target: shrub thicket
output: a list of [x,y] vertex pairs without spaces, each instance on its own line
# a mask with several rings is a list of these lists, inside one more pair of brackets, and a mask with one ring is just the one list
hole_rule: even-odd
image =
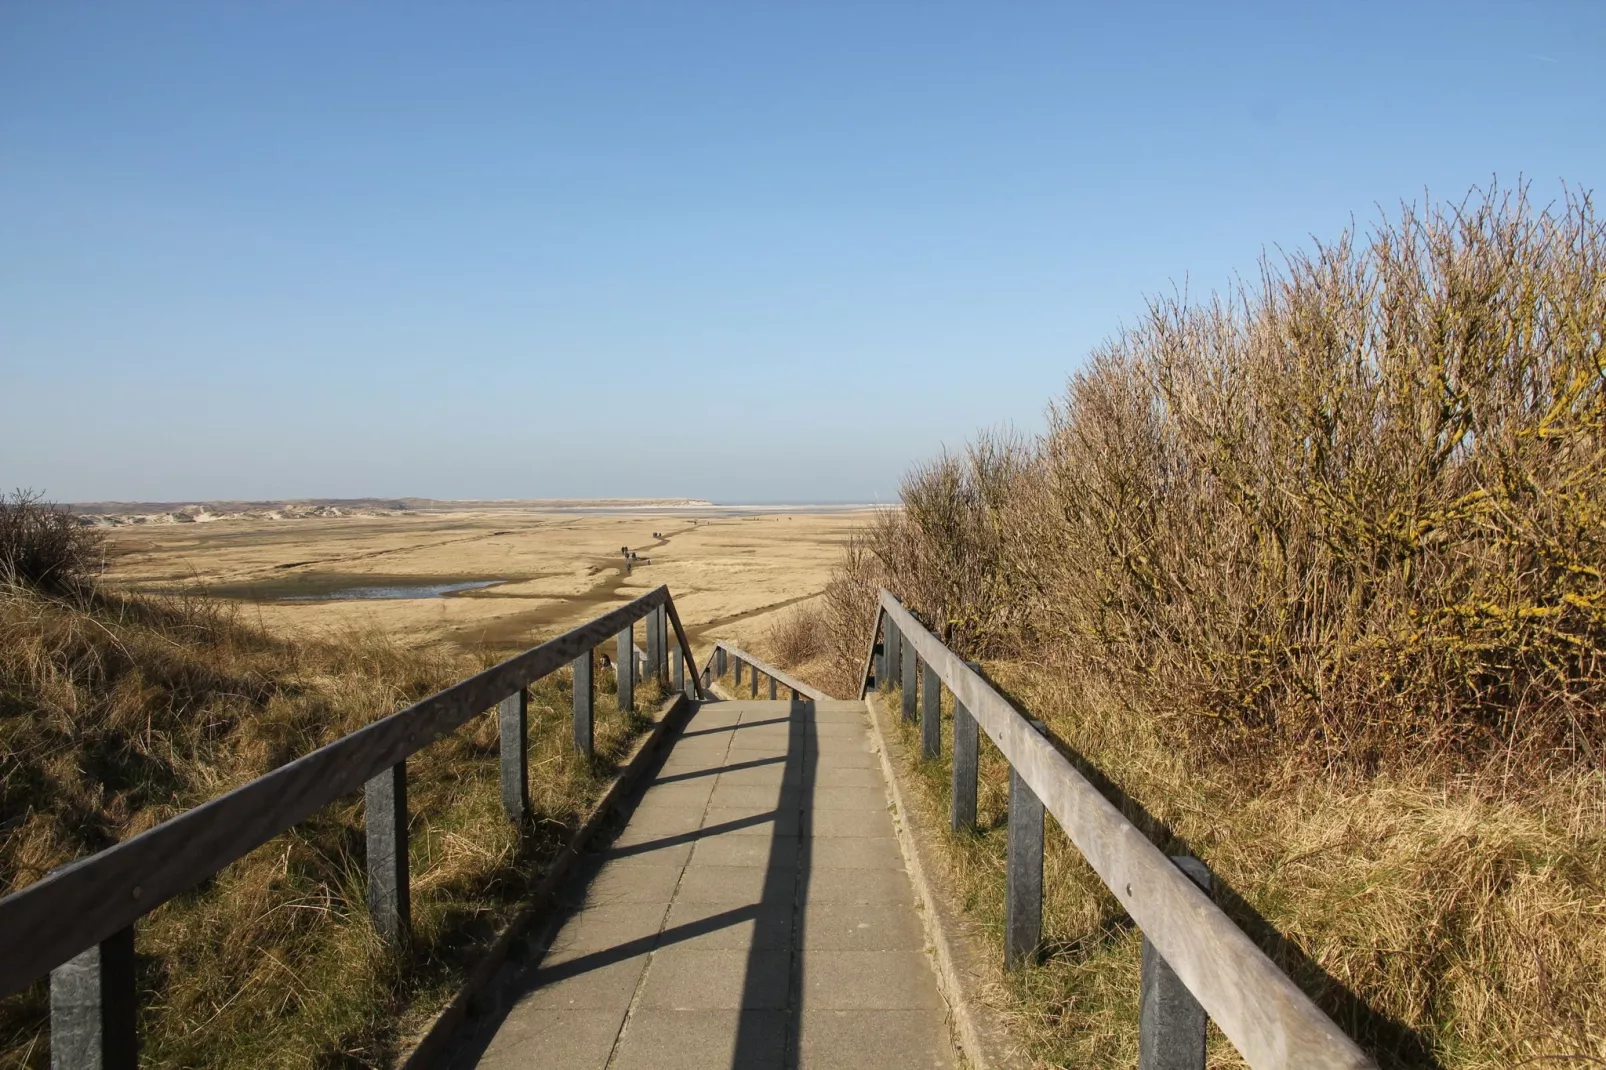
[[[1392,753],[1482,755],[1497,747],[1539,747],[1578,761],[1599,759],[1606,663],[1606,234],[1585,196],[1536,211],[1522,192],[1477,195],[1458,207],[1405,210],[1372,231],[1262,265],[1259,279],[1202,304],[1181,295],[1153,302],[1145,319],[1101,348],[1051,409],[1047,433],[1033,442],[995,435],[913,471],[902,486],[903,510],[886,513],[868,536],[881,578],[969,654],[1035,649],[1139,691],[1205,749],[1270,750],[1331,764],[1372,767]],[[866,582],[843,577],[838,592],[867,621]]]
[[[960,651],[984,659],[990,677],[1088,768],[1137,826],[1168,853],[1191,852],[1210,864],[1222,908],[1384,1067],[1486,1070],[1523,1065],[1606,1065],[1606,920],[1602,698],[1606,700],[1606,237],[1586,197],[1535,211],[1521,192],[1475,196],[1460,207],[1407,211],[1373,230],[1263,267],[1258,279],[1212,301],[1164,300],[1098,352],[1051,409],[1046,434],[1031,441],[994,433],[910,473],[899,510],[883,513],[846,555],[823,600],[842,694],[856,689],[876,587],[885,584]],[[1140,937],[1064,836],[1047,837],[1044,958],[1036,967],[995,977],[987,995],[1038,1064],[1131,1066],[1136,1058]],[[946,838],[947,882],[1001,957],[1009,779],[1002,757],[982,747],[978,828]],[[947,759],[922,760],[913,728],[896,720],[907,767],[934,822],[947,818]],[[1213,1036],[1211,1067],[1243,1065]]]
[[82,525],[67,508],[45,501],[41,494],[18,489],[9,495],[0,495],[0,583],[28,587],[54,594],[66,594],[83,591],[98,573],[103,561],[103,539],[97,530]]

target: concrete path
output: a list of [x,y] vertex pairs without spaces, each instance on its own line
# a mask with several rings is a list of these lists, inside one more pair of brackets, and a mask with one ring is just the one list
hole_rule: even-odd
[[693,715],[620,836],[596,860],[550,950],[518,983],[511,1007],[478,1056],[488,1068],[641,1068],[875,1067],[879,1070],[957,1065],[913,893],[892,828],[884,782],[861,704],[730,701],[704,704]]

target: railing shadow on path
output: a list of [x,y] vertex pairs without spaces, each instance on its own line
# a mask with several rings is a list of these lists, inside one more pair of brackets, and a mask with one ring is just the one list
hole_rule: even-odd
[[[776,821],[744,980],[742,1005],[732,1057],[732,1070],[798,1065],[800,1048],[805,934],[805,908],[811,868],[810,818],[816,783],[818,751],[811,703],[794,698],[789,706],[787,755],[776,812],[791,818]],[[784,968],[786,1000],[779,1020],[760,1010],[775,989],[775,971]],[[773,1030],[778,1023],[780,1034],[777,1052]]]
[[[533,939],[515,975],[480,1005],[474,1026],[460,1033],[448,1064],[455,1069],[475,1066],[485,1055],[499,1029],[526,996],[548,986],[736,926],[752,924],[730,1064],[733,1070],[751,1070],[798,1064],[803,994],[804,913],[811,866],[808,832],[818,754],[811,701],[793,697],[787,717],[747,721],[720,729],[695,730],[695,715],[661,752],[619,811],[606,842],[581,860],[561,896],[564,904]],[[770,848],[758,901],[734,906],[695,920],[547,966],[542,960],[563,926],[586,908],[585,889],[606,864],[765,825],[771,826]],[[766,768],[784,764],[776,808],[625,846],[612,842],[628,827],[648,788],[746,769]],[[663,776],[661,771],[680,739],[779,723],[789,725],[785,755],[721,763],[697,770]]]

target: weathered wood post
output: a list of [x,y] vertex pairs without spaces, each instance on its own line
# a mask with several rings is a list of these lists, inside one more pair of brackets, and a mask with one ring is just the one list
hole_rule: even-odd
[[[1008,812],[1006,929],[1005,965],[1008,970],[1032,962],[1038,953],[1041,935],[1042,891],[1044,836],[1044,806],[1015,768],[1011,767]],[[1042,722],[1033,721],[1032,725],[1042,731]]]
[[[975,827],[977,812],[978,744],[978,723],[955,694],[954,700],[953,723],[954,747],[951,800],[951,828],[955,831]],[[979,672],[979,665],[974,662],[966,662],[972,670]]]
[[872,636],[873,645],[872,654],[872,671],[876,688],[883,686],[887,679],[886,673],[890,620],[882,613],[878,612],[878,621],[876,634]]
[[750,690],[750,698],[756,699],[758,695],[758,681],[759,673],[756,666],[749,666]]
[[662,680],[664,660],[660,620],[664,612],[661,606],[649,611],[644,622],[645,640],[645,669],[644,678]]
[[594,748],[594,650],[587,650],[572,662],[573,682],[573,740],[577,751],[587,758],[592,757]]
[[630,712],[634,705],[634,680],[635,658],[632,625],[617,634],[617,700],[619,712]]
[[505,812],[515,822],[522,823],[528,814],[527,741],[528,688],[523,688],[501,700],[498,709],[499,737],[500,748],[499,759],[501,796]]
[[671,649],[672,677],[672,687],[679,692],[687,690],[683,651],[678,645],[673,645]]
[[940,711],[941,685],[936,669],[927,663],[923,671],[921,703],[921,733],[923,758],[930,760],[941,756],[941,718]]
[[668,652],[671,648],[671,636],[668,607],[665,605],[658,608],[658,621],[660,636],[659,648],[660,652],[659,665],[660,677],[667,680],[669,668],[668,661]]
[[890,617],[886,620],[884,662],[885,675],[878,678],[878,686],[896,685],[899,681],[901,669],[900,664],[900,634],[896,625]]
[[[1205,1070],[1207,1014],[1145,936],[1143,940],[1141,953],[1139,1070]],[[1172,857],[1173,863],[1209,896],[1212,889],[1212,876],[1207,866],[1200,860],[1189,857]]]
[[742,677],[743,663],[741,659],[733,656],[731,659],[732,665],[733,690],[739,689],[742,681]]
[[727,664],[727,653],[724,647],[716,647],[715,654],[713,676],[716,678],[721,678],[725,675]]
[[368,903],[373,925],[383,940],[394,947],[404,946],[410,937],[410,903],[406,774],[405,759],[367,781],[365,787],[365,828],[367,855]]
[[53,1070],[136,1070],[138,1063],[137,1011],[134,929],[128,926],[52,970],[49,985],[50,1008],[51,1064]]
[[901,714],[904,721],[912,722],[916,719],[919,664],[918,655],[911,649],[907,647],[901,651],[902,674]]
[[773,676],[769,676],[768,696],[771,701],[776,700],[777,696],[777,681]]

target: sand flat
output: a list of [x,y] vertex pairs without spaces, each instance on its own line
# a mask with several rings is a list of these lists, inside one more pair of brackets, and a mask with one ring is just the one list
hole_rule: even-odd
[[[112,582],[143,590],[202,590],[238,601],[250,618],[285,636],[307,636],[355,627],[376,628],[407,644],[447,643],[468,649],[521,650],[663,583],[670,586],[683,621],[699,648],[715,637],[751,646],[766,633],[777,613],[822,591],[846,538],[869,518],[869,508],[805,511],[737,513],[722,508],[589,512],[495,509],[276,520],[252,518],[109,529]],[[441,584],[497,580],[494,586],[431,597],[389,599],[342,597],[348,588]],[[638,557],[628,569],[620,549],[627,545]]]

